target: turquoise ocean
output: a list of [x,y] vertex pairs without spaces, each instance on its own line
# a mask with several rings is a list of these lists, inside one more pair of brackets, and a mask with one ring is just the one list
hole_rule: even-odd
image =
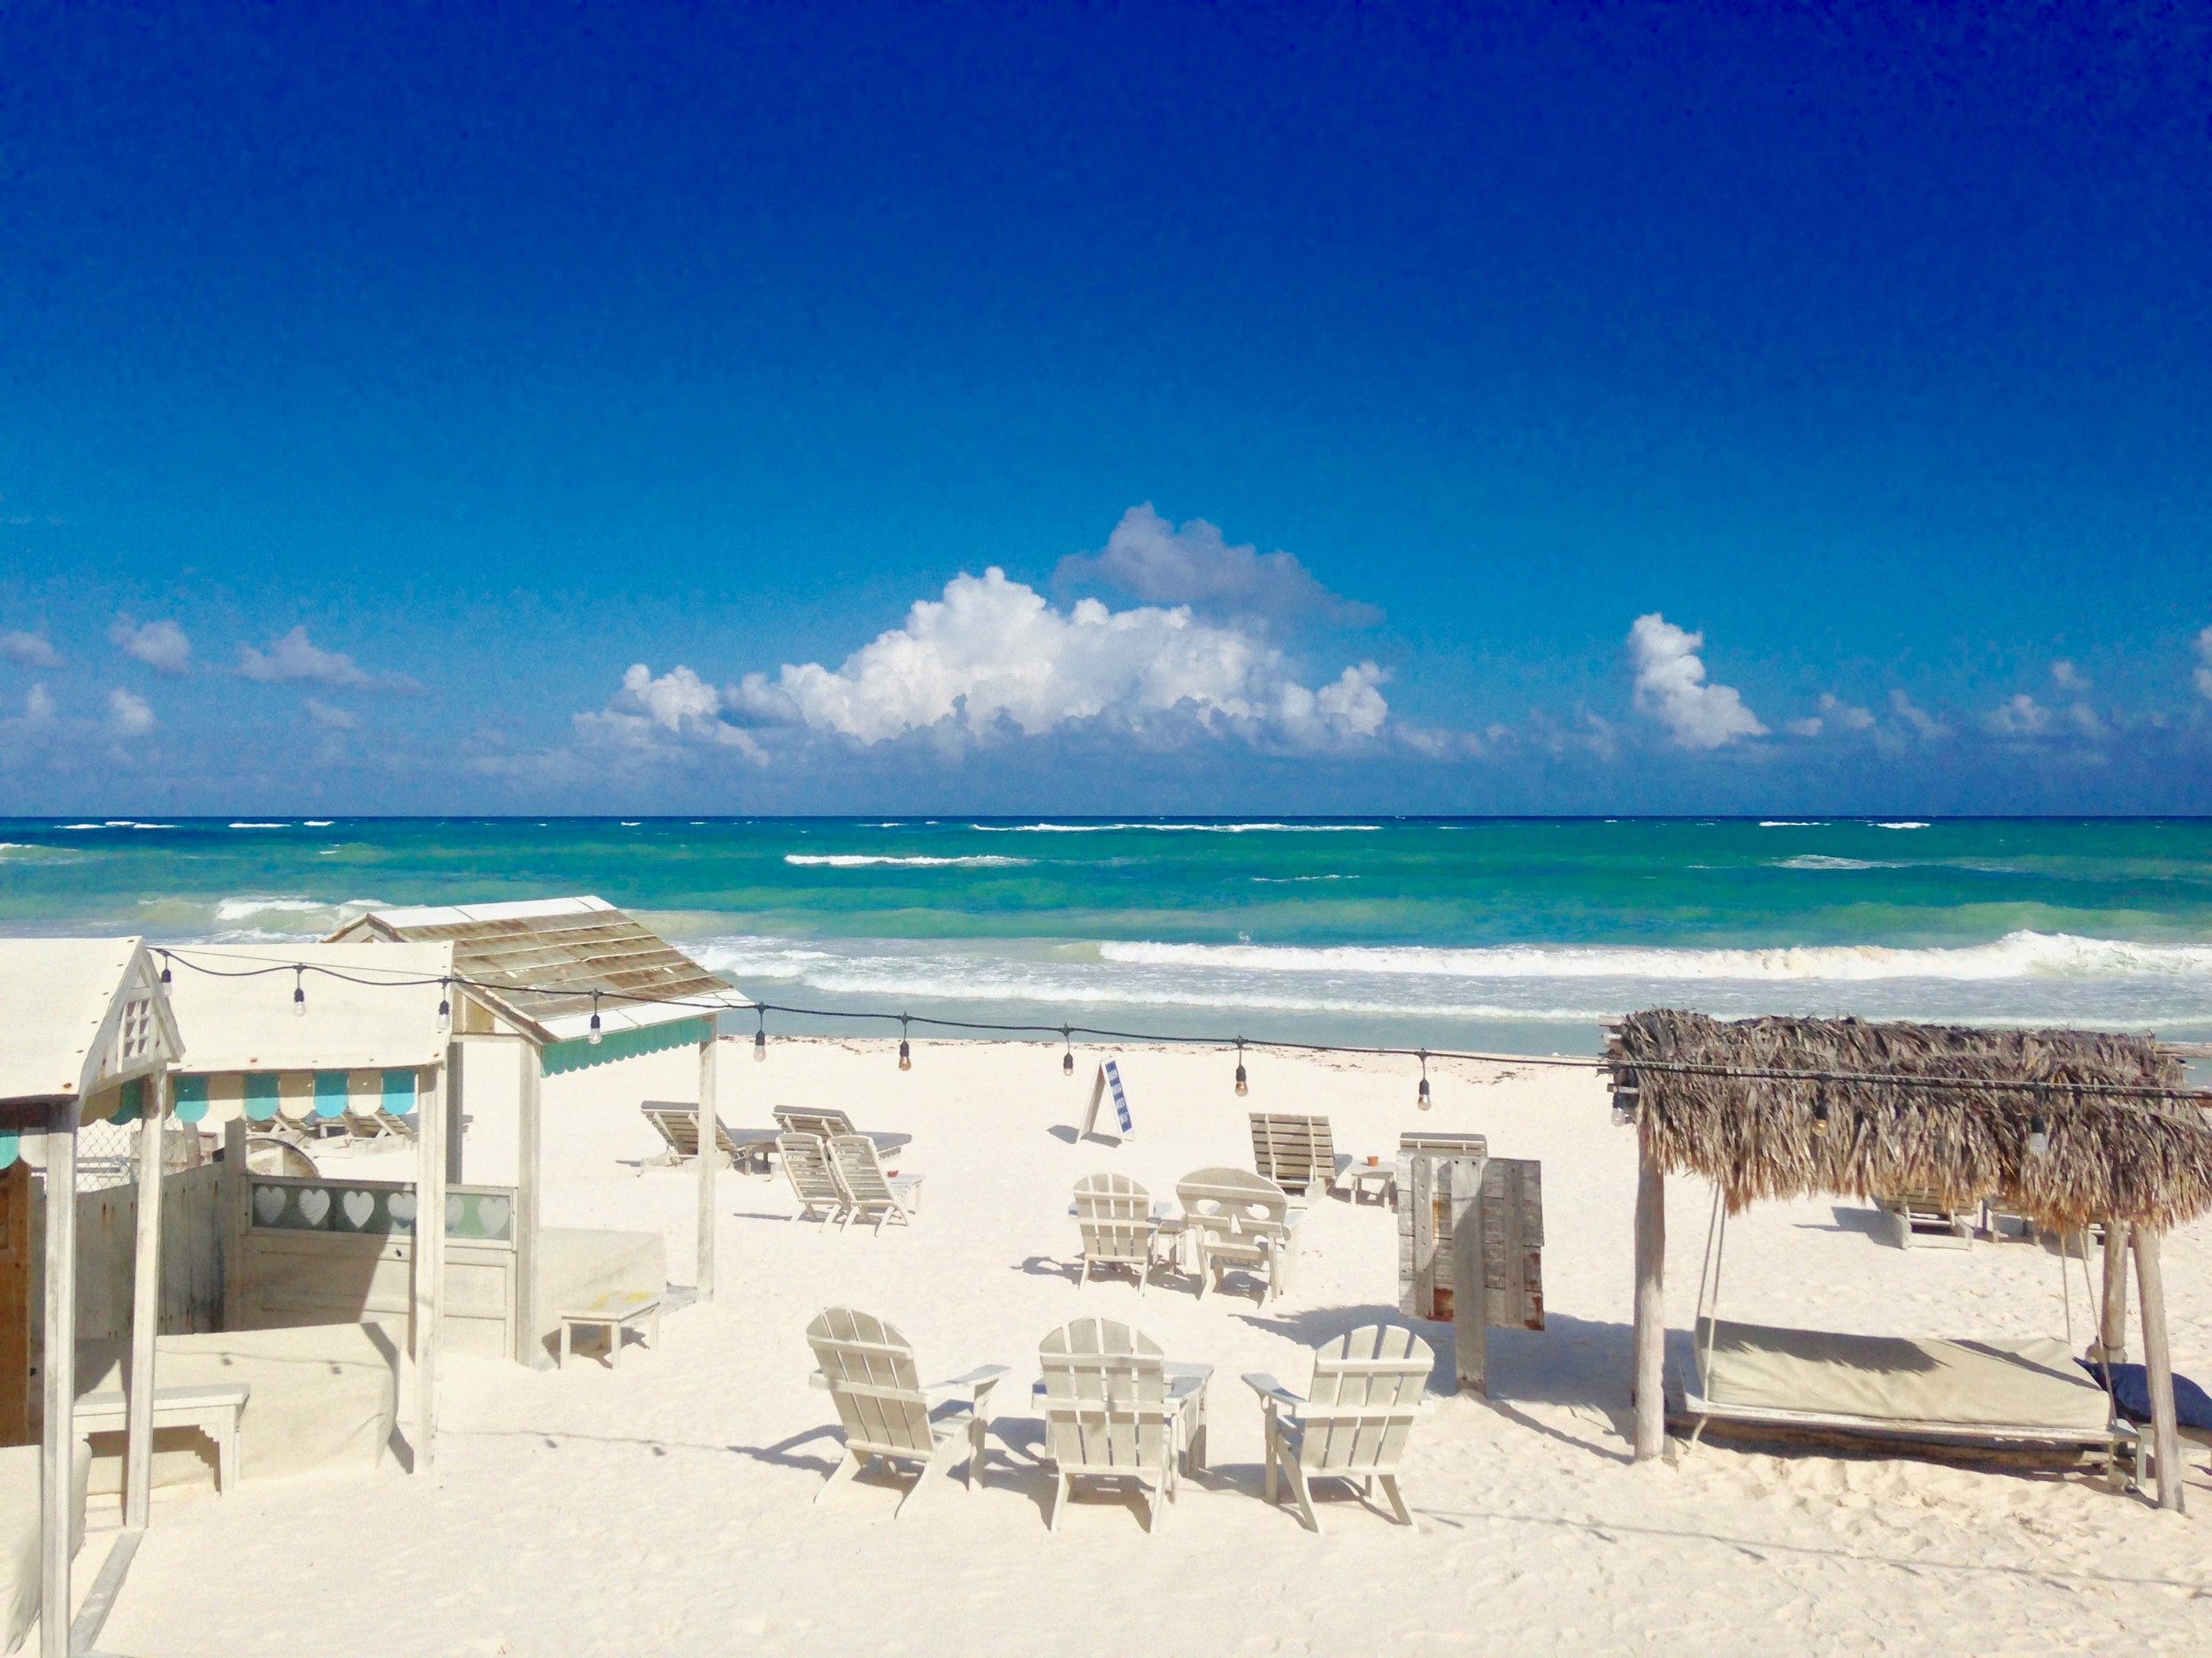
[[[1772,1011],[2000,1024],[2064,1024],[2212,1040],[2212,820],[1373,819],[476,819],[0,820],[0,932],[16,934],[137,933],[157,941],[312,940],[366,907],[595,894],[641,915],[750,995],[770,1002],[1125,1030],[1535,1052],[1590,1052],[1601,1017],[1653,1004],[1693,1007],[1726,1017]],[[825,1029],[818,1022],[780,1016],[771,1029]]]

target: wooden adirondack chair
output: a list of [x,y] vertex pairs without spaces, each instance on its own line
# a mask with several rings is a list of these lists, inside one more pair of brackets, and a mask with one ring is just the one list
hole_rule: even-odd
[[1253,1112],[1248,1114],[1256,1171],[1294,1195],[1310,1195],[1317,1186],[1325,1192],[1334,1183],[1337,1168],[1331,1124],[1326,1117]]
[[829,1142],[834,1171],[848,1197],[847,1222],[873,1220],[879,1234],[886,1222],[895,1218],[901,1224],[910,1224],[912,1216],[918,1209],[921,1176],[890,1178],[883,1172],[873,1141],[864,1134],[848,1133],[836,1136]]
[[801,1207],[795,1218],[820,1218],[826,1225],[832,1221],[844,1223],[850,1218],[851,1198],[838,1177],[827,1147],[817,1135],[786,1133],[778,1137],[778,1150],[783,1169]]
[[1134,1481],[1145,1499],[1147,1533],[1159,1529],[1163,1500],[1176,1496],[1178,1443],[1191,1473],[1204,1466],[1206,1428],[1204,1393],[1212,1367],[1167,1363],[1156,1342],[1125,1325],[1110,1320],[1085,1318],[1050,1332],[1039,1346],[1041,1377],[1033,1395],[1044,1416],[1046,1432],[1041,1458],[1054,1465],[1056,1484],[1047,1526],[1056,1531],[1074,1478],[1114,1478]]
[[1142,1186],[1119,1173],[1099,1173],[1085,1177],[1075,1187],[1074,1205],[1081,1241],[1082,1256],[1078,1288],[1087,1283],[1094,1266],[1127,1266],[1134,1274],[1141,1296],[1157,1256],[1160,1226],[1152,1216],[1148,1194]]
[[1265,1403],[1266,1459],[1265,1497],[1271,1503],[1278,1500],[1278,1470],[1287,1476],[1303,1524],[1317,1533],[1321,1529],[1312,1501],[1311,1480],[1323,1478],[1344,1478],[1361,1485],[1370,1498],[1379,1483],[1399,1524],[1413,1524],[1397,1483],[1400,1462],[1411,1426],[1426,1411],[1425,1391],[1435,1362],[1432,1347],[1405,1327],[1363,1325],[1316,1349],[1312,1382],[1305,1397],[1292,1393],[1269,1373],[1248,1373],[1243,1378]]
[[1265,1300],[1277,1300],[1287,1286],[1298,1226],[1304,1213],[1292,1210],[1286,1193],[1275,1182],[1254,1172],[1233,1168],[1197,1170],[1178,1182],[1178,1197],[1184,1213],[1184,1232],[1195,1244],[1201,1300],[1210,1286],[1217,1286],[1219,1274],[1233,1267],[1259,1273],[1265,1281]]
[[830,1392],[844,1433],[846,1455],[817,1493],[818,1503],[872,1460],[922,1464],[920,1472],[894,1513],[896,1518],[920,1499],[933,1475],[945,1474],[966,1455],[970,1491],[979,1479],[985,1455],[985,1432],[990,1393],[1008,1367],[986,1365],[948,1381],[921,1385],[910,1346],[896,1328],[872,1316],[846,1308],[829,1308],[816,1316],[806,1332],[818,1367],[810,1384]]

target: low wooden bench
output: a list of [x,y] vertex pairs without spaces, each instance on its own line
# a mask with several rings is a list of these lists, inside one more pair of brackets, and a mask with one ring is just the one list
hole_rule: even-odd
[[611,1368],[620,1364],[626,1331],[642,1324],[641,1338],[647,1346],[658,1346],[662,1296],[647,1291],[618,1291],[604,1294],[580,1307],[558,1313],[561,1328],[557,1362],[562,1367],[574,1348],[574,1334],[580,1327],[597,1327],[606,1331],[605,1354]]
[[[153,1425],[156,1431],[176,1428],[196,1429],[211,1439],[217,1451],[217,1491],[227,1494],[236,1479],[240,1417],[251,1393],[249,1384],[236,1384],[157,1388],[154,1400]],[[84,1395],[77,1400],[73,1417],[77,1436],[126,1431],[128,1418],[127,1395],[120,1391]]]

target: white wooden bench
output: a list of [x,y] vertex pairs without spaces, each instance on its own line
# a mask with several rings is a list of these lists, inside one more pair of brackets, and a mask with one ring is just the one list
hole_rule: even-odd
[[[196,1429],[211,1439],[217,1451],[217,1490],[227,1494],[237,1477],[240,1417],[251,1393],[249,1384],[236,1384],[157,1388],[154,1400],[153,1426],[156,1431],[176,1428]],[[127,1430],[128,1413],[127,1396],[120,1391],[82,1395],[76,1402],[73,1419],[78,1437]]]
[[641,1339],[649,1347],[657,1347],[663,1297],[647,1291],[617,1291],[604,1294],[582,1306],[558,1313],[561,1326],[557,1363],[563,1367],[574,1347],[574,1334],[580,1327],[595,1327],[606,1331],[605,1352],[610,1366],[620,1365],[626,1331],[642,1324]]

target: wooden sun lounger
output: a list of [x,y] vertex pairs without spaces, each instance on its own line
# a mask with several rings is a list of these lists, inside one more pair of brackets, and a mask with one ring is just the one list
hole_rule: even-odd
[[1899,1248],[1926,1247],[1967,1248],[1972,1244],[1973,1224],[1964,1215],[1948,1207],[1937,1193],[1908,1191],[1878,1196],[1875,1201],[1883,1234]]
[[[659,1166],[671,1166],[688,1162],[698,1155],[698,1107],[686,1102],[645,1101],[641,1111],[659,1132],[668,1148],[659,1162]],[[717,1116],[716,1122],[717,1151],[729,1157],[733,1169],[753,1164],[763,1173],[770,1173],[769,1160],[776,1152],[777,1131],[764,1130],[733,1133]]]
[[1248,1114],[1256,1171],[1294,1195],[1310,1196],[1317,1186],[1325,1190],[1333,1184],[1339,1169],[1330,1122],[1326,1117],[1255,1112]]

